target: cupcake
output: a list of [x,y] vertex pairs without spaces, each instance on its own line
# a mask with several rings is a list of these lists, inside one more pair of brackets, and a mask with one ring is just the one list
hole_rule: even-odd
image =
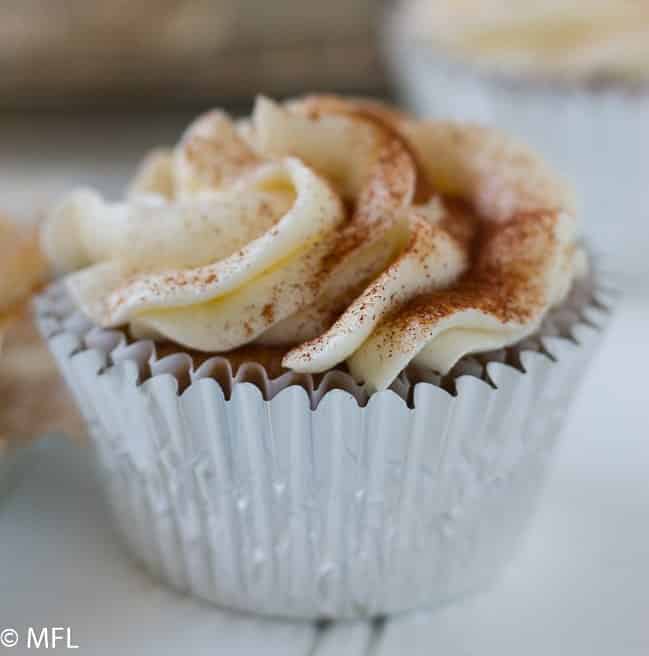
[[[22,415],[23,402],[32,399],[28,390],[23,400],[14,394],[17,384],[13,345],[14,337],[20,334],[24,310],[24,302],[38,284],[43,280],[45,272],[45,262],[40,251],[37,232],[30,230],[22,230],[0,216],[0,432],[0,500],[9,487],[16,454],[17,438],[25,434],[25,421],[29,415]],[[45,349],[42,353],[47,360],[52,360]]]
[[173,149],[159,149],[145,159],[123,201],[109,204],[95,190],[72,191],[50,214],[42,234],[45,251],[64,277],[37,300],[37,314],[42,329],[88,423],[116,524],[133,554],[153,573],[177,588],[223,606],[267,615],[306,618],[365,617],[439,604],[494,582],[509,559],[532,512],[563,417],[605,323],[607,296],[578,231],[570,197],[561,180],[525,147],[492,130],[446,122],[423,122],[369,101],[317,96],[280,104],[260,97],[250,119],[236,121],[215,110],[192,124]]
[[649,192],[649,132],[646,127],[649,116],[649,3],[629,0],[551,0],[543,3],[460,0],[444,3],[427,0],[401,0],[387,15],[385,35],[386,52],[395,83],[409,106],[423,115],[483,122],[508,131],[533,145],[562,174],[576,183],[580,210],[588,219],[587,230],[594,249],[604,254],[631,290],[644,292],[649,272],[646,255],[649,245]]

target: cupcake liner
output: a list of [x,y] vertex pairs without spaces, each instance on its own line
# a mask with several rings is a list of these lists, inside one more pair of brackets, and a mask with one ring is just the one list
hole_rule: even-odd
[[310,619],[367,617],[443,603],[495,581],[512,555],[536,502],[560,425],[606,322],[605,298],[585,309],[566,336],[541,338],[537,351],[518,351],[520,369],[491,359],[484,367],[484,378],[463,374],[454,381],[456,395],[429,381],[412,384],[411,398],[391,389],[364,398],[350,376],[335,371],[336,382],[285,378],[271,380],[255,364],[240,368],[234,376],[223,358],[215,358],[195,369],[183,353],[159,359],[151,342],[127,343],[123,333],[97,330],[72,310],[60,287],[53,287],[37,301],[36,312],[42,330],[88,422],[110,505],[121,535],[134,555],[153,574],[178,589],[229,608],[275,616]]
[[384,31],[384,51],[395,84],[406,105],[422,116],[477,122],[494,126],[530,144],[576,188],[579,213],[585,220],[584,228],[595,250],[604,254],[612,266],[624,276],[624,284],[634,291],[645,292],[649,273],[649,162],[649,86],[625,89],[623,82],[599,86],[587,81],[555,82],[542,79],[515,78],[489,73],[471,64],[455,61],[409,33],[403,26],[402,17],[389,14]]

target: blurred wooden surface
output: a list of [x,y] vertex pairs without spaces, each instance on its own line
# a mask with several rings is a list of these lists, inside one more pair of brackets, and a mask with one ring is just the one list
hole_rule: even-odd
[[329,0],[321,4],[291,0],[116,0],[106,4],[81,0],[24,0],[20,2],[0,3],[0,107],[68,107],[78,105],[98,107],[122,104],[163,102],[176,106],[215,97],[241,98],[258,91],[280,95],[305,89],[374,91],[384,84],[374,36],[378,19],[377,0]]

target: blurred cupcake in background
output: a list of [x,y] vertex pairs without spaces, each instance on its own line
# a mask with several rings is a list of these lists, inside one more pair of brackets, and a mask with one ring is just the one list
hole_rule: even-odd
[[596,250],[610,256],[607,261],[632,289],[646,292],[649,269],[649,131],[649,5],[645,0],[549,0],[545,2],[489,0],[451,0],[442,3],[429,0],[403,0],[393,5],[387,16],[385,31],[386,51],[395,82],[409,106],[420,114],[491,123],[530,142],[577,187],[579,212],[588,216],[588,230]]
[[0,217],[0,499],[14,480],[13,475],[20,451],[19,447],[25,445],[29,438],[36,437],[53,428],[81,435],[81,427],[76,410],[70,403],[66,388],[62,386],[54,361],[35,328],[29,308],[29,297],[47,278],[47,267],[40,249],[37,232],[33,229],[22,229]]

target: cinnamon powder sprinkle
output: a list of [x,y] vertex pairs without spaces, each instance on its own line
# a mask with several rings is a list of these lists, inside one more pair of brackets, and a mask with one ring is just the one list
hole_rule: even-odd
[[[345,220],[337,230],[320,237],[329,241],[327,254],[308,270],[317,272],[302,285],[278,282],[271,297],[262,299],[254,306],[255,320],[243,322],[243,332],[250,342],[259,335],[259,325],[269,328],[287,317],[281,315],[280,300],[290,293],[308,300],[300,310],[304,310],[349,263],[360,257],[366,247],[395,242],[394,233],[406,216],[411,234],[389,253],[379,252],[386,264],[379,275],[408,248],[419,260],[425,280],[434,277],[426,261],[444,247],[430,238],[418,252],[419,235],[409,214],[432,200],[439,200],[444,208],[438,220],[432,217],[427,225],[443,232],[470,264],[449,286],[408,299],[383,321],[386,354],[391,350],[395,333],[412,334],[466,309],[477,310],[505,324],[533,322],[548,305],[545,275],[549,255],[557,249],[556,228],[560,213],[567,208],[561,188],[532,155],[491,131],[457,124],[421,123],[375,102],[359,100],[346,101],[333,96],[310,96],[292,105],[292,109],[315,122],[327,115],[341,115],[370,127],[372,158],[357,198],[342,199],[327,180],[345,212]],[[185,164],[200,183],[216,187],[264,161],[243,138],[207,128],[201,121],[183,139]],[[403,298],[405,283],[397,296],[392,278],[389,292],[377,279],[376,262],[358,265],[353,283],[313,312],[310,319],[323,326],[331,325],[362,292],[367,293],[367,301],[354,310],[360,325],[376,320],[375,307]],[[170,271],[157,276],[136,275],[128,281],[142,283],[144,294],[161,295],[163,287],[194,287],[198,298],[220,279],[209,266],[188,270]],[[309,360],[322,344],[320,336],[304,345],[303,357]],[[110,312],[126,301],[123,285],[109,300]],[[432,144],[439,144],[439,155],[423,151]],[[275,225],[266,232],[275,238],[279,233]],[[260,213],[271,213],[270,205],[261,205]],[[232,256],[245,257],[246,245]]]

